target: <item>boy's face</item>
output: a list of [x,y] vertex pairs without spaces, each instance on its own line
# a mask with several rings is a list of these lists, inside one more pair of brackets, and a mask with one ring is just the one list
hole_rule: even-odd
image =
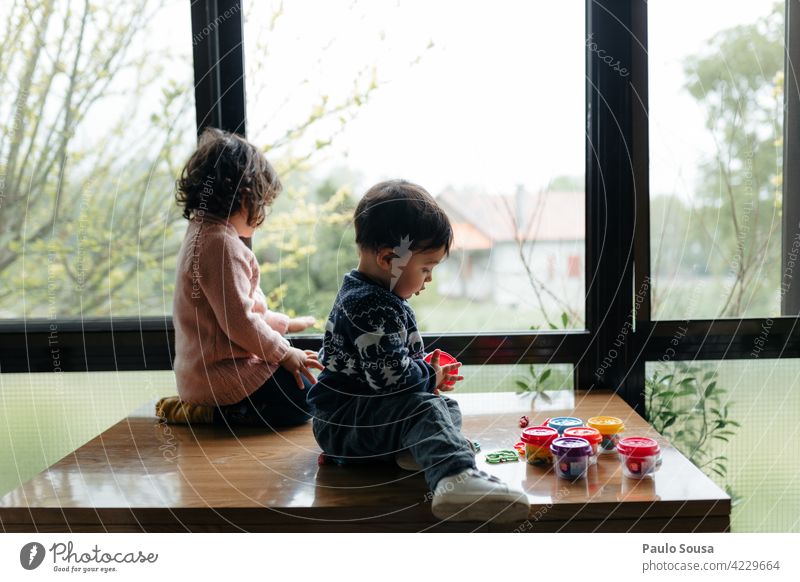
[[390,290],[403,299],[408,299],[413,295],[418,295],[432,279],[433,268],[445,258],[445,248],[440,249],[417,252],[413,252],[411,257],[404,265],[402,260],[395,259],[395,273],[399,273],[399,277],[394,276],[393,285]]

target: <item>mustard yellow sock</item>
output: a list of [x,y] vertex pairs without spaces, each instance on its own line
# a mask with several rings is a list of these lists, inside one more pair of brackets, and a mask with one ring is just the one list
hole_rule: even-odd
[[214,407],[187,403],[182,401],[176,396],[161,398],[156,404],[155,411],[158,418],[163,419],[168,423],[175,424],[213,424]]

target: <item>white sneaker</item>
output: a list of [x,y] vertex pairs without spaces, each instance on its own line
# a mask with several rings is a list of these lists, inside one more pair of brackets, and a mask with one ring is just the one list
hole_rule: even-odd
[[432,503],[432,511],[435,517],[442,520],[447,519],[454,521],[476,521],[515,522],[527,519],[530,506],[525,492],[502,481],[498,478],[476,469],[468,469],[460,473],[441,479],[435,488]]

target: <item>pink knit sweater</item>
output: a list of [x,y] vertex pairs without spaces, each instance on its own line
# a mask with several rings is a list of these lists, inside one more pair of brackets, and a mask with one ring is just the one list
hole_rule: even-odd
[[260,387],[276,370],[289,345],[283,336],[287,330],[289,318],[285,315],[269,311],[260,284],[260,272],[254,253],[239,239],[237,229],[226,220],[207,213],[190,221],[178,257],[173,309],[176,355],[173,363],[179,396],[185,401],[196,404],[221,405],[239,402]]

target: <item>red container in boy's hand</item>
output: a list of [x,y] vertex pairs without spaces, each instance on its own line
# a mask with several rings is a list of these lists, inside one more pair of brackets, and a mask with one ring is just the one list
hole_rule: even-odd
[[[446,352],[440,350],[439,363],[440,367],[448,364],[457,363],[457,360],[453,356]],[[424,361],[430,364],[433,355],[433,351],[424,357]],[[450,370],[452,374],[457,374],[460,367],[460,363],[454,370]],[[445,383],[449,386],[455,385],[455,381],[446,381]]]

